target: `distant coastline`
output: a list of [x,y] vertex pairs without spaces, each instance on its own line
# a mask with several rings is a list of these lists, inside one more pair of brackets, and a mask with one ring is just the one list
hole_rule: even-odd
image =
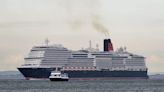
[[0,79],[24,79],[23,75],[18,71],[0,71]]

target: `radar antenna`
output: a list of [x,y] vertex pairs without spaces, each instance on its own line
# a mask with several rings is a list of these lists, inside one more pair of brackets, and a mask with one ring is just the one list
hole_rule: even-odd
[[96,46],[96,50],[99,51],[99,44],[97,42]]

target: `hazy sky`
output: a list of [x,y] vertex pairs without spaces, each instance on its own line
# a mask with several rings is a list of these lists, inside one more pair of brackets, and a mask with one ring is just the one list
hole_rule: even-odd
[[[109,37],[112,39],[115,49],[121,46],[126,46],[130,52],[137,54],[142,55],[146,57],[146,62],[150,72],[164,72],[164,41],[164,0],[0,0],[0,71],[9,70],[14,70],[24,62],[23,58],[28,54],[30,49],[35,45],[42,45],[45,38],[49,38],[52,44],[62,44],[70,49],[75,50],[88,47],[88,41],[91,39],[94,47],[97,42],[102,50],[103,39]],[[106,30],[108,29],[110,36],[106,36],[101,32],[96,29],[93,24],[95,20]]]

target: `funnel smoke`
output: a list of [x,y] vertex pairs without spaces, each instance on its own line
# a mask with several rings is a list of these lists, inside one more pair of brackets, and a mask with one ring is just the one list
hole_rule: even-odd
[[98,18],[99,17],[94,17],[92,21],[92,24],[95,29],[99,32],[103,33],[105,36],[109,36],[109,33],[107,28],[102,24]]
[[69,25],[69,26],[73,32],[74,31],[87,30],[87,28],[89,32],[91,29],[89,28],[94,28],[94,30],[102,33],[106,36],[109,36],[108,30],[101,21],[102,20],[98,18],[100,17],[104,17],[100,15],[101,10],[101,1],[99,0],[68,0],[70,1],[66,0],[61,0],[62,6],[62,7],[66,9],[67,14],[66,16],[66,20]]

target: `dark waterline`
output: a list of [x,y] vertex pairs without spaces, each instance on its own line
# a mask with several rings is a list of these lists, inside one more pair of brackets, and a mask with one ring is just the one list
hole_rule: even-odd
[[164,92],[164,80],[94,80],[96,81],[92,80],[86,81],[88,80],[81,81],[77,80],[73,80],[66,82],[51,82],[48,80],[29,80],[31,81],[25,80],[0,80],[0,92]]

